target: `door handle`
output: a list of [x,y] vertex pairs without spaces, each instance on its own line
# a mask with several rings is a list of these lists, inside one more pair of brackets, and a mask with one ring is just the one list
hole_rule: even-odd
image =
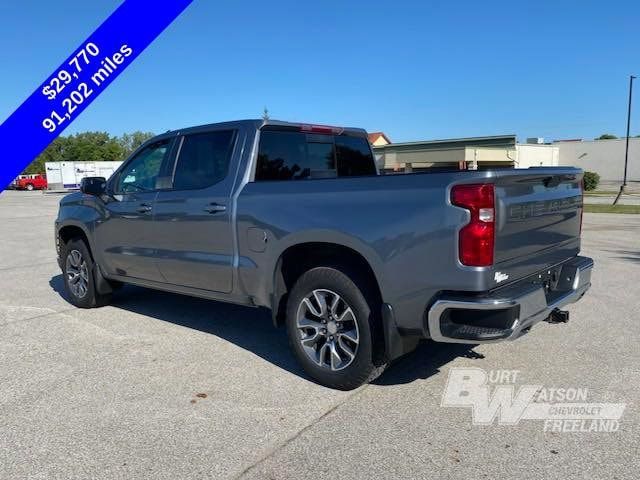
[[214,214],[226,211],[226,206],[224,205],[219,204],[215,203],[211,203],[206,207],[204,209],[205,212],[212,214]]
[[137,208],[137,212],[140,213],[147,213],[151,212],[152,208],[152,206],[148,204],[144,203],[143,203]]

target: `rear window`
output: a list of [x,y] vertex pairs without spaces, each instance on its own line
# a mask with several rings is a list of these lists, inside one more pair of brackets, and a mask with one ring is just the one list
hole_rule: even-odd
[[202,189],[218,183],[227,176],[233,144],[234,131],[218,131],[195,134],[185,136],[180,150],[175,172],[173,188],[177,190]]
[[294,180],[310,178],[331,178],[349,176],[376,175],[375,165],[368,142],[365,138],[355,137],[312,134],[298,132],[272,131],[261,131],[261,135],[255,180]]

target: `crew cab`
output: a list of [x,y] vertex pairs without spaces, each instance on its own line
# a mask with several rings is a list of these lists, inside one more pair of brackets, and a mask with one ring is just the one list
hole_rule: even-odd
[[48,183],[45,174],[24,174],[26,175],[21,175],[13,181],[9,188],[20,190],[26,190],[30,191],[35,190],[43,190],[48,188]]
[[581,298],[589,288],[593,260],[579,255],[582,214],[582,170],[568,167],[425,172],[402,175],[379,175],[365,130],[247,119],[167,132],[144,143],[108,180],[98,177],[84,179],[80,191],[62,198],[55,226],[55,238],[67,295],[73,304],[84,309],[107,304],[115,288],[124,283],[204,298],[271,309],[275,326],[285,324],[292,351],[309,376],[326,386],[352,390],[378,375],[388,363],[414,348],[420,339],[454,343],[494,342],[519,338],[541,320],[560,322],[569,319],[563,307]]

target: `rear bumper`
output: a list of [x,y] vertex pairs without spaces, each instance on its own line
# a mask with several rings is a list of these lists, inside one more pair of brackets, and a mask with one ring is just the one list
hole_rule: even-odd
[[450,293],[439,297],[426,312],[425,327],[425,335],[438,342],[459,343],[487,343],[516,339],[525,333],[535,324],[548,318],[553,311],[579,300],[590,287],[591,272],[593,267],[593,259],[578,256],[556,267],[559,275],[553,288],[549,288],[540,280],[542,275],[536,275],[483,295],[463,294]]

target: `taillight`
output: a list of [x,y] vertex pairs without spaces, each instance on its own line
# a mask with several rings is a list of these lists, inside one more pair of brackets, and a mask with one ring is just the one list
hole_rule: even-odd
[[470,222],[459,231],[459,259],[462,264],[470,266],[489,266],[493,264],[495,239],[495,192],[493,184],[471,184],[467,185],[455,185],[451,191],[451,204],[467,209],[470,213]]

